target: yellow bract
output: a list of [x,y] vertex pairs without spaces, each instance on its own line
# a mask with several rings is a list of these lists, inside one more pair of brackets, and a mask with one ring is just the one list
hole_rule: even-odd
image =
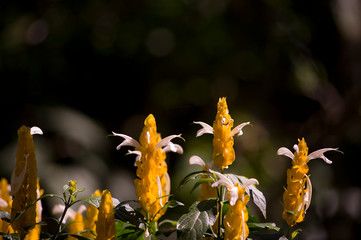
[[245,188],[240,186],[237,183],[234,185],[238,187],[238,199],[234,205],[230,205],[224,220],[225,232],[225,240],[245,240],[249,234],[249,230],[246,223],[248,220],[248,214],[246,206],[250,198],[249,195],[245,195]]
[[217,105],[217,113],[216,118],[213,124],[213,132],[214,136],[213,141],[213,155],[212,155],[215,165],[220,168],[223,169],[227,167],[232,164],[235,159],[235,152],[233,147],[234,143],[233,135],[231,133],[233,125],[233,120],[230,115],[226,101],[226,98],[222,97],[219,101]]
[[109,190],[104,190],[102,193],[101,202],[99,207],[98,220],[96,223],[96,233],[97,235],[96,240],[111,240],[115,239],[116,230],[115,229],[114,209],[111,194]]
[[[33,140],[33,136],[31,135],[30,128],[23,126],[18,130],[18,146],[16,154],[16,164],[13,175],[11,184],[12,186],[13,201],[11,213],[11,218],[14,219],[17,213],[22,212],[31,203],[37,199],[37,164],[35,156],[35,146]],[[27,227],[33,228],[36,223],[36,204],[26,210],[22,217],[12,222],[12,226],[15,231],[19,233],[21,239],[23,239],[28,232]]]
[[147,219],[147,220],[156,221],[165,213],[166,209],[161,209],[167,201],[169,197],[161,197],[169,194],[170,190],[169,188],[170,182],[167,170],[167,165],[165,161],[166,155],[164,151],[160,148],[156,148],[156,146],[161,140],[161,136],[157,131],[156,122],[154,117],[151,113],[146,119],[144,123],[144,127],[139,140],[141,146],[135,149],[141,153],[141,157],[140,161],[136,161],[137,170],[136,173],[138,178],[133,181],[136,187],[136,193],[139,198],[139,201],[144,211],[143,213]]
[[282,216],[286,221],[289,226],[292,227],[298,223],[303,221],[305,214],[305,195],[308,191],[306,188],[307,178],[308,178],[306,174],[308,173],[309,169],[307,165],[308,161],[308,148],[304,139],[298,141],[299,142],[297,147],[299,151],[295,151],[293,160],[292,161],[292,167],[287,170],[287,187],[283,195],[283,204],[284,208]]

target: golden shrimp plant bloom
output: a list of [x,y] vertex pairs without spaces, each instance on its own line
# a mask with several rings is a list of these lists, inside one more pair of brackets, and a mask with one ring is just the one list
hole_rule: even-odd
[[[35,127],[29,128],[23,125],[18,131],[18,146],[16,154],[16,164],[11,177],[11,192],[13,199],[11,214],[11,218],[14,219],[17,213],[24,211],[26,208],[38,198],[37,169],[37,164],[35,154],[35,147],[33,139],[33,134],[42,134],[41,128]],[[37,212],[36,210],[37,204],[35,204],[28,208],[22,216],[11,223],[13,229],[20,234],[20,239],[24,239],[29,230],[35,226],[37,217]]]
[[258,185],[258,180],[251,178],[246,181],[240,186],[238,182],[234,184],[227,177],[222,174],[215,171],[210,170],[210,172],[215,174],[219,179],[211,185],[216,188],[219,185],[227,186],[226,187],[228,191],[229,201],[230,205],[223,222],[225,228],[224,239],[227,240],[244,240],[248,237],[249,233],[249,229],[247,225],[248,217],[248,212],[246,206],[250,198],[249,195],[245,195],[246,187],[256,184]]
[[219,99],[217,106],[217,112],[216,117],[213,123],[213,127],[212,127],[206,123],[197,121],[193,123],[200,124],[203,128],[197,131],[197,137],[207,133],[214,135],[213,142],[213,152],[212,157],[214,162],[217,167],[223,170],[233,163],[235,159],[235,152],[233,147],[234,143],[233,135],[237,134],[239,136],[243,134],[242,128],[251,123],[247,122],[243,123],[233,128],[234,121],[230,116],[227,104],[225,97]]
[[[0,185],[0,209],[1,211],[5,211],[9,213],[11,213],[12,201],[10,193],[10,186],[5,178],[1,178]],[[0,219],[0,232],[7,233],[14,233],[14,231],[11,226],[10,223],[4,220]],[[0,236],[0,240],[4,239],[2,238],[4,237]]]
[[306,174],[309,172],[308,162],[313,159],[319,158],[323,159],[326,163],[331,164],[332,162],[324,156],[324,153],[328,151],[337,151],[337,148],[324,148],[308,154],[308,147],[303,137],[301,140],[298,140],[298,145],[294,145],[295,152],[293,153],[288,149],[284,147],[279,148],[277,152],[278,155],[284,155],[292,159],[292,167],[287,170],[287,187],[284,192],[283,197],[283,204],[284,208],[282,216],[290,227],[294,226],[298,223],[303,221],[307,210],[310,205],[312,194],[312,186],[309,175]]
[[137,177],[134,181],[136,188],[136,193],[139,198],[139,202],[142,207],[144,216],[146,217],[147,221],[155,222],[165,213],[166,209],[164,208],[165,204],[168,200],[168,196],[170,192],[170,179],[167,172],[166,153],[168,151],[183,153],[183,149],[180,145],[172,143],[171,140],[182,135],[172,135],[162,139],[157,130],[156,122],[154,117],[151,113],[144,121],[144,127],[140,137],[139,142],[126,135],[112,132],[114,136],[119,136],[125,139],[117,148],[118,150],[123,146],[130,146],[135,147],[135,151],[130,151],[128,152],[137,155],[135,163],[137,169],[136,173]]
[[97,234],[96,240],[114,240],[116,232],[115,227],[114,210],[113,203],[110,191],[105,189],[102,193],[101,202],[99,208],[98,219],[96,222],[96,236]]

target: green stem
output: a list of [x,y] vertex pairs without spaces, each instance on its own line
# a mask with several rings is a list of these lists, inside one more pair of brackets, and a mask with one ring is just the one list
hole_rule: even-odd
[[66,203],[65,204],[64,210],[58,224],[55,234],[53,236],[52,240],[58,239],[57,238],[59,234],[62,230],[61,229],[61,225],[68,209],[71,205],[71,197],[70,195]]
[[[224,186],[220,186],[219,200],[218,205],[219,203],[219,208],[218,225],[218,239],[222,239],[223,235],[222,231],[223,219],[223,210],[224,202],[225,188]],[[223,168],[221,171],[222,175],[224,173]]]

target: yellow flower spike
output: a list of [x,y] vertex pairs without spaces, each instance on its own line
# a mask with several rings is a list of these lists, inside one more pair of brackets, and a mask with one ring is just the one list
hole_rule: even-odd
[[[37,240],[40,238],[41,226],[42,225],[36,225],[34,228],[30,229],[28,233],[25,238],[25,240]],[[36,222],[40,222],[42,218],[41,219],[42,211],[42,206],[41,201],[37,201],[36,206]],[[39,180],[38,178],[37,183],[37,196],[38,198],[42,196],[44,191],[42,190],[44,189],[40,189]]]
[[[88,230],[87,232],[83,233],[83,236],[86,237],[91,238],[95,236],[89,231],[93,231],[95,234],[96,228],[96,224],[95,224],[98,218],[98,210],[94,205],[90,204],[86,207],[86,217],[84,221],[84,230]],[[101,194],[100,190],[96,190],[93,194],[92,196],[94,197],[98,197],[102,195]]]
[[[10,186],[5,178],[1,178],[0,185],[0,209],[1,211],[5,211],[9,213],[11,213],[12,200],[10,194]],[[14,231],[11,226],[9,222],[0,219],[0,232],[7,233],[14,233]],[[2,238],[4,237],[0,236],[0,240],[4,239]]]
[[249,230],[247,224],[248,218],[248,214],[246,206],[250,198],[249,195],[245,195],[246,187],[256,184],[258,185],[258,180],[251,178],[244,182],[241,187],[238,182],[234,184],[224,175],[218,172],[210,170],[210,172],[215,174],[219,179],[211,185],[212,187],[216,187],[220,185],[226,186],[227,190],[228,190],[229,202],[230,205],[223,222],[225,229],[224,240],[245,240],[249,234]]
[[245,126],[251,124],[248,122],[243,123],[233,128],[234,121],[230,116],[226,100],[224,97],[219,99],[217,106],[217,112],[216,117],[213,123],[213,127],[203,122],[193,122],[200,125],[201,125],[202,129],[198,130],[197,137],[202,135],[206,133],[214,135],[213,142],[213,152],[212,157],[214,162],[217,167],[223,170],[233,163],[235,159],[235,152],[233,147],[234,143],[233,135],[239,136],[243,134],[242,128]]
[[225,232],[225,240],[244,240],[248,237],[249,233],[248,227],[246,223],[248,220],[248,212],[246,206],[250,198],[249,195],[245,195],[245,188],[240,186],[239,186],[237,182],[234,186],[238,188],[238,198],[234,205],[230,205],[224,220]]
[[323,159],[326,163],[331,164],[332,162],[324,156],[324,153],[328,151],[338,151],[338,148],[324,148],[308,154],[308,147],[303,137],[301,140],[298,140],[298,145],[294,145],[295,152],[293,153],[288,149],[284,147],[278,148],[277,154],[286,156],[292,159],[292,167],[287,170],[287,187],[284,192],[283,197],[283,204],[284,208],[282,216],[290,227],[294,226],[298,223],[303,221],[307,210],[310,204],[312,195],[312,185],[308,175],[307,174],[309,170],[308,166],[308,162],[313,159],[319,158]]
[[[72,234],[77,234],[82,231],[84,230],[84,221],[82,213],[86,210],[85,206],[83,205],[81,205],[78,210],[78,211],[75,212],[74,215],[69,217],[69,220],[73,222],[69,225],[68,232]],[[72,237],[71,236],[67,239],[71,240],[75,240],[78,238]]]
[[117,150],[124,146],[130,146],[135,147],[135,151],[130,151],[128,152],[137,155],[135,165],[137,168],[136,174],[138,178],[133,181],[136,187],[136,193],[139,198],[139,202],[142,207],[144,216],[146,217],[147,221],[156,222],[165,213],[166,209],[163,208],[168,200],[168,196],[170,192],[170,179],[167,171],[166,156],[166,152],[170,151],[179,153],[183,153],[183,149],[180,145],[172,143],[171,140],[178,137],[181,138],[181,135],[172,135],[162,139],[157,130],[156,122],[154,117],[151,113],[144,121],[144,127],[140,137],[139,142],[126,135],[113,132],[113,135],[121,137],[125,139],[122,143],[117,146]]
[[[13,197],[13,201],[11,213],[11,218],[14,219],[17,213],[22,212],[31,203],[37,199],[37,166],[35,154],[35,147],[32,134],[42,134],[42,131],[36,127],[30,128],[23,126],[18,131],[18,146],[16,154],[16,165],[11,178],[11,192]],[[13,229],[19,233],[21,239],[23,240],[28,231],[26,227],[34,227],[36,223],[36,204],[27,209],[23,216],[12,222]]]
[[231,130],[233,126],[233,120],[229,114],[227,103],[225,98],[221,98],[217,105],[217,113],[216,118],[213,124],[213,136],[214,134],[213,143],[213,152],[212,157],[216,166],[222,169],[226,168],[234,162],[235,158],[235,152],[233,147],[234,143],[233,137],[231,134]]
[[96,222],[96,236],[97,234],[96,240],[111,240],[115,239],[116,229],[115,231],[115,226],[114,211],[112,199],[111,194],[109,190],[104,190],[102,193],[101,202],[99,208],[98,219]]

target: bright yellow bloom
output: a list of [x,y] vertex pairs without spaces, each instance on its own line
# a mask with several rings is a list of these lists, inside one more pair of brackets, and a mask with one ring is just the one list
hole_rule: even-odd
[[116,229],[115,231],[115,226],[114,211],[112,199],[111,194],[109,190],[104,190],[102,193],[101,202],[99,208],[98,219],[96,222],[96,236],[97,234],[96,240],[111,240],[115,239]]
[[[81,211],[76,211],[75,214],[74,218],[70,217],[69,220],[74,222],[69,225],[69,227],[68,232],[72,234],[77,234],[82,231],[84,230],[84,223],[83,216]],[[77,239],[78,238],[72,237],[67,238],[73,240]]]
[[218,168],[222,169],[226,168],[234,162],[235,158],[235,152],[233,147],[234,143],[233,135],[238,134],[238,136],[243,135],[242,128],[249,124],[249,122],[246,122],[239,125],[232,129],[234,121],[230,116],[226,100],[224,97],[219,99],[217,106],[217,112],[215,121],[213,123],[213,128],[209,125],[203,122],[193,122],[202,126],[202,128],[197,133],[197,137],[207,133],[214,135],[213,142],[213,152],[212,157],[215,164]]
[[143,214],[148,221],[156,222],[165,212],[166,210],[164,206],[168,200],[168,196],[170,192],[170,179],[167,170],[167,165],[165,160],[167,151],[182,153],[184,149],[179,145],[171,142],[172,138],[180,137],[180,135],[172,135],[162,139],[159,133],[157,133],[157,128],[154,116],[151,114],[144,120],[144,126],[139,142],[124,134],[113,133],[114,136],[119,136],[125,139],[121,144],[117,146],[117,150],[126,145],[135,147],[135,151],[129,151],[129,152],[137,155],[135,164],[137,167],[136,173],[138,178],[133,181],[136,187],[136,193],[139,198],[139,202],[143,210]]
[[326,151],[337,150],[336,148],[327,148],[321,149],[312,153],[308,155],[308,147],[303,137],[302,140],[298,140],[298,145],[294,145],[295,152],[293,154],[289,149],[282,147],[277,151],[278,155],[284,155],[292,159],[292,167],[287,170],[287,186],[283,195],[283,204],[284,208],[282,216],[290,227],[294,226],[298,223],[303,221],[307,210],[310,204],[312,195],[312,187],[311,182],[307,174],[309,170],[308,166],[308,162],[313,159],[319,158],[323,159],[326,163],[331,164],[332,162],[323,155]]
[[225,231],[224,240],[245,240],[249,234],[249,230],[246,222],[248,221],[248,214],[246,206],[250,198],[249,195],[245,195],[246,188],[251,185],[258,184],[258,181],[256,179],[252,178],[245,181],[241,187],[238,182],[234,184],[225,176],[222,174],[211,170],[210,172],[215,174],[219,179],[211,185],[216,188],[219,185],[225,185],[228,191],[229,201],[230,205],[223,222],[224,223]]
[[[86,217],[84,221],[84,230],[93,231],[95,234],[96,228],[96,224],[95,224],[98,219],[98,210],[94,205],[90,204],[86,207]],[[86,232],[82,234],[85,237],[91,238],[95,236],[90,232]],[[101,196],[101,192],[98,190],[96,190],[93,194],[92,196],[95,197]]]
[[[1,178],[0,185],[0,210],[8,212],[10,215],[11,211],[12,201],[10,194],[10,186],[5,178]],[[7,233],[14,233],[14,231],[9,223],[0,219],[0,232]],[[4,237],[0,236],[0,240],[4,239],[2,238]]]
[[[16,154],[16,165],[11,178],[11,193],[13,196],[13,201],[11,213],[12,220],[16,215],[16,214],[23,211],[31,203],[37,199],[37,165],[35,155],[35,147],[32,134],[42,134],[41,130],[36,127],[30,128],[23,126],[18,131],[18,146]],[[28,232],[27,227],[31,228],[35,226],[37,213],[36,212],[36,204],[27,209],[23,216],[12,222],[12,226],[15,231],[19,233],[21,239],[23,239]]]
[[[30,229],[28,233],[25,238],[25,240],[37,240],[40,238],[41,226],[42,225],[36,225],[34,228]],[[36,206],[36,222],[40,222],[41,221],[42,207],[41,201],[37,201]],[[44,191],[42,190],[44,189],[40,189],[39,180],[38,178],[37,183],[37,196],[38,198],[42,196]]]
[[245,195],[245,188],[240,186],[239,186],[237,182],[234,186],[238,188],[238,198],[234,205],[230,205],[225,217],[224,221],[225,231],[225,240],[245,240],[249,234],[249,230],[246,223],[248,220],[248,214],[246,206],[250,198],[249,195]]

